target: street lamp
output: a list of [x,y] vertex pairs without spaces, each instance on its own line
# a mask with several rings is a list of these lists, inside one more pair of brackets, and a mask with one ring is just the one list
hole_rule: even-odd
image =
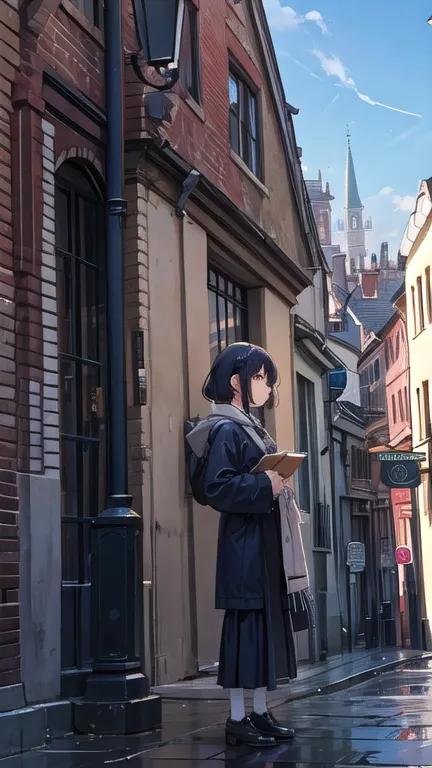
[[[108,0],[104,3],[106,120],[107,139],[106,156],[106,275],[107,297],[107,374],[108,396],[107,400],[109,465],[108,470],[107,508],[92,521],[91,557],[91,600],[92,672],[88,678],[83,699],[74,704],[74,723],[77,731],[85,733],[126,735],[155,729],[161,726],[161,698],[150,694],[149,681],[142,668],[141,655],[143,627],[142,518],[131,510],[132,498],[128,492],[126,387],[124,323],[124,224],[127,208],[124,196],[124,124],[122,13],[122,0]],[[184,0],[133,0],[139,52],[131,57],[134,70],[142,81],[160,90],[166,90],[178,80],[178,61],[184,14]],[[154,67],[163,80],[162,85],[154,85],[147,80],[141,66]]]
[[[131,55],[131,63],[136,74],[141,81],[159,90],[166,90],[171,87],[177,82],[179,75],[179,69],[178,65],[185,8],[185,0],[133,0],[133,6],[137,38],[140,52]],[[147,67],[153,67],[164,79],[164,83],[156,85],[151,81],[149,81],[143,71],[140,61]]]

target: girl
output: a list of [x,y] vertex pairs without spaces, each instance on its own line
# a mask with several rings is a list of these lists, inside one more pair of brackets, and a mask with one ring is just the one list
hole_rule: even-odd
[[[201,445],[201,456],[208,450],[203,477],[204,492],[208,504],[221,513],[219,529],[216,580],[216,608],[225,610],[220,650],[218,684],[230,691],[231,715],[226,724],[226,740],[229,745],[268,746],[294,737],[294,731],[281,725],[267,709],[266,690],[275,690],[277,679],[297,677],[291,608],[298,603],[304,607],[304,601],[294,601],[294,593],[298,595],[309,586],[299,526],[300,516],[287,483],[274,471],[251,473],[264,454],[276,452],[276,446],[268,434],[250,412],[251,407],[274,407],[276,398],[277,370],[270,356],[262,348],[249,344],[237,343],[229,346],[217,357],[203,387],[203,396],[213,402],[213,416],[199,423],[187,438],[194,453],[198,453],[196,446]],[[246,717],[243,689],[253,689],[253,713]]]

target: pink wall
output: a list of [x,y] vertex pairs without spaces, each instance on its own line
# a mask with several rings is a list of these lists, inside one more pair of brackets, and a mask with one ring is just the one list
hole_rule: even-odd
[[386,348],[386,362],[387,370],[385,379],[390,441],[392,447],[403,447],[400,445],[411,438],[411,422],[409,380],[409,358],[407,342],[406,328],[402,318],[398,317],[395,322],[383,337]]

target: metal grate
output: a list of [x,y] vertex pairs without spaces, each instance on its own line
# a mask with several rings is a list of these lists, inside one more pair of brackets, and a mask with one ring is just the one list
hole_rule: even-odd
[[328,504],[318,502],[316,506],[314,521],[314,548],[331,551],[331,530],[330,507]]

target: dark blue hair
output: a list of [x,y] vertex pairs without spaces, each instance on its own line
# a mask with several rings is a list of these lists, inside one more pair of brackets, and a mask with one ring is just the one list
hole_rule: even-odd
[[253,404],[251,382],[253,377],[263,368],[266,375],[268,384],[271,388],[271,393],[266,406],[271,409],[276,405],[276,387],[278,379],[278,373],[275,364],[268,353],[260,347],[250,344],[240,342],[231,344],[220,353],[214,362],[203,386],[202,392],[205,399],[218,403],[231,403],[235,395],[235,391],[231,384],[231,378],[235,375],[239,376],[243,409],[246,413],[250,413],[250,403]]

